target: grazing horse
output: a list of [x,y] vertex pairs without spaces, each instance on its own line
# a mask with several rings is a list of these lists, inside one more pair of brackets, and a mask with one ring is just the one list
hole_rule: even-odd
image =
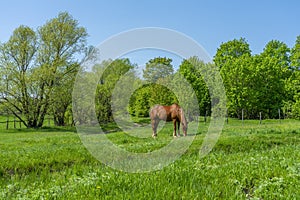
[[182,124],[182,128],[185,136],[187,135],[187,121],[184,114],[183,109],[177,104],[172,104],[171,106],[167,106],[157,105],[151,108],[150,113],[151,123],[153,132],[152,137],[156,137],[157,135],[157,127],[159,123],[160,120],[163,120],[167,122],[172,121],[173,121],[174,127],[173,137],[177,137],[176,128],[176,122],[178,125],[178,136],[180,136],[180,123]]

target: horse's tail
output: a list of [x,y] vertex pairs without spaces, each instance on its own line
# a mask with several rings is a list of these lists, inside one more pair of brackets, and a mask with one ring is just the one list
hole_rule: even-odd
[[186,126],[187,126],[187,121],[183,110],[180,106],[179,110],[180,116],[181,119],[180,119],[182,123]]

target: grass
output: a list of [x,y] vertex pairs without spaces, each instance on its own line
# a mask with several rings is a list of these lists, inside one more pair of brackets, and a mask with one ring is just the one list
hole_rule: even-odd
[[[223,131],[217,143],[209,154],[203,158],[199,158],[199,151],[209,124],[201,122],[201,127],[189,149],[177,160],[161,170],[144,173],[129,173],[116,170],[104,165],[92,156],[82,143],[78,134],[72,129],[47,128],[35,130],[29,129],[2,129],[0,135],[0,199],[300,199],[300,192],[298,188],[300,184],[300,122],[295,120],[284,120],[280,122],[275,120],[265,121],[260,125],[258,121],[245,120],[244,124],[236,120],[231,120],[224,127]],[[129,133],[118,132],[107,134],[108,138],[115,144],[122,148],[132,152],[149,152],[168,144],[172,139],[172,125],[168,124],[159,132],[157,140],[150,137],[134,137]],[[151,130],[146,127],[138,132],[143,135],[148,133],[151,137]]]

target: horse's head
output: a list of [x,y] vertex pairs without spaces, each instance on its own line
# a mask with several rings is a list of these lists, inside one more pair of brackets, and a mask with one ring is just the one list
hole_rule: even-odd
[[186,125],[183,124],[183,130],[185,137],[187,135],[187,131],[188,125],[187,124],[189,123],[186,123]]

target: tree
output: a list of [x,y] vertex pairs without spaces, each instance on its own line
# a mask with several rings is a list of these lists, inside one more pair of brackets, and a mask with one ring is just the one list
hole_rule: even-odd
[[291,57],[290,55],[291,61],[291,65],[293,69],[300,70],[300,34],[299,37],[298,35],[294,46],[291,50]]
[[[202,61],[198,60],[200,59],[196,57],[191,57],[191,58],[183,60],[179,67],[179,68],[178,72],[189,82],[194,90],[196,97],[198,100],[198,106],[200,113],[205,114],[203,113],[210,112],[210,98],[208,89],[206,84],[203,78],[203,76],[201,72],[201,68],[203,68],[206,64]],[[190,112],[192,111],[188,111],[186,112]]]
[[276,40],[272,40],[265,46],[264,51],[260,54],[261,62],[258,66],[257,72],[256,76],[260,77],[260,86],[256,89],[260,92],[259,101],[261,105],[261,110],[268,114],[266,116],[272,118],[277,117],[279,108],[283,107],[283,103],[287,98],[286,89],[286,85],[287,81],[291,75],[291,71],[289,68],[290,64],[289,55],[289,49],[285,43]]
[[6,78],[9,87],[2,91],[2,99],[13,114],[23,122],[26,127],[41,127],[52,103],[54,99],[54,94],[61,94],[54,89],[60,90],[60,88],[55,86],[61,85],[66,76],[71,76],[75,74],[78,67],[77,61],[75,56],[80,54],[85,48],[87,34],[85,28],[79,27],[78,22],[71,17],[68,13],[60,13],[56,18],[52,19],[38,29],[37,33],[25,26],[21,26],[15,30],[8,42],[1,46],[1,60],[3,68],[0,76],[8,77]]
[[129,112],[132,116],[143,117],[147,117],[149,116],[150,104],[149,100],[150,100],[151,85],[143,85],[143,86],[139,88],[131,95],[129,103]]
[[[132,92],[128,108],[129,113],[134,116],[141,117],[149,117],[149,109],[153,106],[157,104],[166,105],[170,105],[174,103],[178,103],[178,101],[172,90],[173,76],[170,74],[165,76],[158,78],[155,83],[150,83],[144,80],[142,80],[137,77],[133,80],[136,90]],[[167,59],[170,61],[171,61],[171,59]]]
[[171,63],[172,59],[164,57],[156,57],[158,58],[150,59],[146,64],[146,68],[143,72],[143,76],[145,80],[150,82],[153,83],[149,85],[150,94],[149,99],[149,107],[150,107],[156,104],[169,105],[173,103],[174,103],[175,99],[176,99],[172,91],[166,86],[172,81],[173,77],[173,71],[174,73],[173,67]]
[[56,83],[53,87],[53,93],[51,103],[51,114],[53,114],[54,120],[54,124],[57,126],[61,126],[70,125],[74,123],[72,111],[72,95],[73,87],[76,75],[79,73],[77,72],[83,73],[81,68],[80,67],[82,64],[88,60],[91,61],[96,57],[98,52],[96,48],[92,46],[90,46],[84,49],[84,55],[82,59],[79,63],[77,62],[76,62],[72,65],[68,67],[69,72],[63,76],[61,80],[56,82]]
[[285,109],[289,112],[291,116],[295,118],[300,119],[300,37],[299,35],[296,39],[295,45],[294,46],[291,50],[290,60],[291,62],[290,66],[292,73],[288,80],[286,84],[287,92],[289,94],[289,98],[285,101]]
[[97,77],[101,75],[96,91],[96,97],[95,101],[96,105],[96,114],[99,122],[109,122],[113,121],[113,115],[111,106],[112,94],[116,84],[121,77],[126,73],[131,71],[135,66],[134,64],[130,63],[129,59],[117,59],[115,60],[110,60],[104,61],[99,65],[94,66],[93,71]]
[[230,115],[236,117],[241,118],[242,109],[246,107],[247,101],[249,101],[248,93],[245,91],[248,87],[249,83],[249,76],[251,76],[251,72],[249,70],[249,62],[251,62],[251,51],[248,44],[244,38],[238,39],[240,40],[235,39],[231,41],[221,44],[217,51],[216,55],[214,56],[214,60],[215,64],[219,67],[220,71],[226,91],[227,101],[227,107]]
[[164,57],[165,58],[160,57],[156,57],[158,58],[151,59],[146,63],[146,67],[143,71],[143,78],[148,81],[151,82],[155,83],[158,79],[167,77],[168,76],[173,74],[173,66],[171,65],[172,59]]
[[227,101],[228,113],[232,116],[237,117],[241,120],[243,109],[244,111],[244,117],[252,118],[256,117],[257,95],[255,91],[257,89],[258,85],[257,85],[256,68],[257,58],[246,54],[242,56],[233,60],[230,64],[225,66],[221,69],[221,73],[226,90]]
[[33,113],[31,113],[31,109],[34,105],[35,101],[35,96],[32,94],[30,86],[34,84],[34,80],[32,78],[33,74],[32,70],[34,66],[34,58],[35,58],[38,46],[37,43],[37,37],[35,33],[31,28],[25,26],[21,26],[14,30],[13,34],[7,42],[1,45],[0,49],[1,53],[0,58],[2,67],[1,68],[2,83],[1,92],[1,100],[11,112],[21,120],[26,126],[30,126],[34,123],[33,120]]
[[157,104],[164,105],[170,105],[174,103],[179,103],[174,93],[172,86],[173,81],[171,80],[174,80],[174,76],[170,77],[167,77],[158,79],[156,83],[157,84],[150,84],[150,90],[149,103],[149,107],[151,107]]
[[137,79],[138,85],[143,85],[134,92],[130,99],[129,112],[131,115],[136,116],[145,117],[149,116],[149,110],[152,106],[156,104],[169,105],[173,103],[178,102],[175,95],[171,90],[173,88],[169,87],[172,82],[173,78],[173,67],[171,63],[172,59],[164,57],[158,57],[149,60],[146,64],[146,67],[143,71],[143,78],[146,80],[141,80]]
[[[153,83],[144,85],[136,90],[133,94],[130,99],[129,112],[131,115],[139,117],[148,117],[149,115],[149,111],[151,107],[157,104],[164,105],[170,105],[174,103],[178,103],[178,101],[175,95],[172,90],[172,86],[173,82],[172,79],[166,80],[166,78],[164,79],[159,79],[156,84]],[[169,86],[171,87],[166,87]]]
[[[71,102],[71,90],[74,79],[80,65],[74,56],[84,52],[86,45],[86,38],[87,34],[85,28],[78,26],[78,22],[71,17],[68,13],[60,13],[57,18],[52,19],[38,30],[41,40],[41,45],[37,59],[42,70],[49,71],[45,78],[41,81],[47,80],[50,90],[48,90],[49,94],[49,102],[45,101],[44,112],[40,113],[43,115],[46,114],[51,98],[55,98],[56,99],[51,101],[56,104],[54,107],[54,116],[57,125],[64,125],[63,116]],[[64,91],[66,95],[61,96]],[[59,94],[60,96],[54,96]]]
[[71,112],[72,94],[73,86],[75,79],[76,72],[78,71],[76,66],[71,66],[74,67],[74,72],[66,74],[62,79],[53,86],[53,91],[50,105],[51,113],[53,114],[54,120],[54,124],[57,126],[62,126],[69,125],[73,123]]
[[218,48],[213,60],[214,62],[220,69],[229,62],[244,55],[248,55],[249,56],[251,55],[251,51],[249,45],[246,40],[245,38],[240,38],[239,40],[237,39],[232,40],[225,43],[222,43],[219,48]]

